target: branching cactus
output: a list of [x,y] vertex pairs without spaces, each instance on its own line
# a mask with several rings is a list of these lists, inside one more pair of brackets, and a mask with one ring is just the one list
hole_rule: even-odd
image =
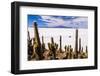
[[56,59],[56,52],[58,48],[58,44],[54,43],[53,36],[51,39],[51,43],[48,43],[48,46],[49,50],[53,52],[53,58]]

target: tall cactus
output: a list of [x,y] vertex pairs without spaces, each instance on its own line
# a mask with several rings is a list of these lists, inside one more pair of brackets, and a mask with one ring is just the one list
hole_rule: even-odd
[[34,27],[34,36],[36,44],[35,43],[36,48],[35,46],[35,51],[39,57],[39,60],[42,60],[42,53],[41,44],[38,31],[37,23],[35,21],[33,25]]
[[81,38],[79,38],[79,54],[81,51]]
[[62,36],[60,36],[60,52],[62,52]]
[[86,45],[86,54],[88,51],[88,49]]
[[44,38],[42,35],[42,42],[41,47],[43,53],[45,51],[45,47]]
[[76,29],[76,30],[75,34],[76,32],[75,41],[75,57],[73,58],[78,58],[78,29]]
[[32,43],[32,39],[30,39],[30,34],[28,30],[28,60],[31,60],[32,52],[33,54]]
[[86,59],[88,56],[88,47],[86,45]]

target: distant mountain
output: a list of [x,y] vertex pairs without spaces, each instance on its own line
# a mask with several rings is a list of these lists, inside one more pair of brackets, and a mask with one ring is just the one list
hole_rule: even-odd
[[51,28],[72,28],[72,27],[60,26],[56,26],[54,27]]
[[[62,26],[57,26],[47,27],[49,26],[41,27],[43,26],[37,28],[72,28],[74,27],[70,27]],[[31,28],[32,28],[32,27],[31,26]]]

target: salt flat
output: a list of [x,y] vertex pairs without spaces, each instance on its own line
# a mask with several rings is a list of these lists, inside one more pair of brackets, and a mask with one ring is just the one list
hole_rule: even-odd
[[[54,39],[54,42],[58,44],[60,43],[59,40],[60,40],[60,36],[62,36],[62,48],[63,50],[65,45],[71,45],[74,49],[75,45],[75,30],[77,29],[70,28],[72,29],[66,28],[38,28],[40,40],[42,40],[42,36],[44,36],[44,41],[46,45],[46,48],[48,48],[47,43],[50,42],[51,42],[51,37],[55,38]],[[81,38],[81,46],[82,44],[84,51],[87,44],[88,46],[88,29],[78,29],[78,39]],[[30,38],[33,38],[34,36],[34,28],[30,27],[29,26],[28,30],[30,34]],[[59,45],[58,46],[59,48]]]

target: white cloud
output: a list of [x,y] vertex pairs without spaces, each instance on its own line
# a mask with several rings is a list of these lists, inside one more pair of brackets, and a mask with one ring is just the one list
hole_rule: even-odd
[[52,27],[53,26],[57,26],[61,25],[64,26],[65,22],[66,21],[60,18],[56,18],[51,16],[41,16],[41,17],[43,21],[47,22],[47,24],[46,22],[47,26]]
[[80,18],[73,19],[72,22],[74,25],[72,26],[76,27],[87,28],[88,26],[88,18],[86,17],[78,17]]
[[81,22],[79,21],[84,22],[88,21],[88,18],[87,17],[81,17],[74,19],[73,22]]
[[54,27],[59,26],[73,27],[87,27],[88,18],[86,17],[80,17],[73,19],[67,20],[61,19],[63,18],[58,18],[50,16],[41,16],[43,22],[44,21],[45,21],[47,26],[51,27],[54,26],[52,27],[56,26]]

